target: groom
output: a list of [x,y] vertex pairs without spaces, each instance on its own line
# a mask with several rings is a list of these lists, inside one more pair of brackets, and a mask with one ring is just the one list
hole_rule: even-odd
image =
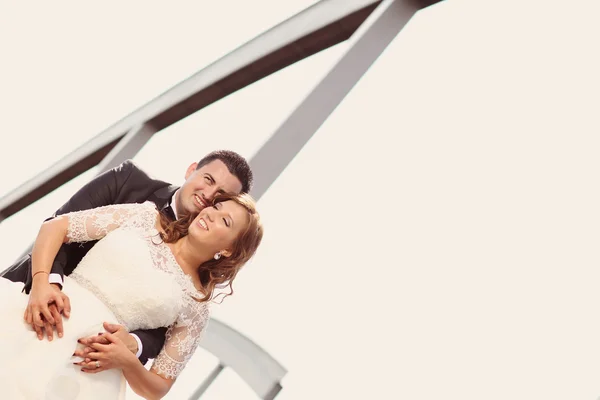
[[[236,194],[249,192],[253,179],[252,171],[244,158],[233,151],[221,150],[209,153],[198,162],[190,165],[186,171],[184,184],[179,187],[150,177],[129,160],[95,178],[83,187],[57,211],[55,215],[113,204],[152,202],[169,217],[173,219],[187,211],[196,212],[210,205],[215,196],[222,193]],[[152,330],[127,332],[122,326],[105,324],[105,327],[117,335],[138,358],[145,364],[149,358],[155,358],[161,350],[165,339],[166,327]],[[63,244],[54,262],[49,279],[58,292],[62,287],[64,276],[71,273],[83,257],[97,241],[83,243]],[[27,294],[31,289],[31,253],[19,260],[0,275],[14,282],[24,282]],[[33,304],[30,299],[29,309],[49,309],[60,337],[63,331],[62,318],[56,304]],[[53,337],[53,326],[45,320],[45,332],[50,341]],[[83,344],[101,340],[98,336],[84,339]],[[38,337],[43,338],[42,329],[34,324]],[[97,371],[109,369],[111,365],[104,365]]]

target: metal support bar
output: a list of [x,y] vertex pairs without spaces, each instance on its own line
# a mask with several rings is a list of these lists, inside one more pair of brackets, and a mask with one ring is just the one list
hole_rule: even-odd
[[189,400],[196,400],[200,398],[204,394],[208,388],[216,379],[225,367],[220,362],[213,370],[210,374],[194,392],[189,398]]
[[274,385],[270,392],[265,395],[262,399],[265,400],[272,400],[276,398],[276,397],[282,389],[282,388],[281,384],[278,383]]
[[348,49],[326,75],[307,96],[304,100],[290,115],[255,155],[250,162],[256,177],[252,194],[257,199],[261,197],[350,91],[368,69],[411,18],[423,6],[416,0],[385,0],[378,6],[350,38]]
[[287,372],[283,366],[267,352],[247,337],[224,323],[213,318],[209,324],[201,342],[200,346],[218,358],[222,364],[230,368],[243,379],[259,398],[264,399],[273,398],[281,389],[281,381]]
[[125,160],[133,158],[157,131],[155,127],[147,122],[143,124],[139,124],[130,130],[108,154],[104,158],[98,166],[98,175],[121,164]]

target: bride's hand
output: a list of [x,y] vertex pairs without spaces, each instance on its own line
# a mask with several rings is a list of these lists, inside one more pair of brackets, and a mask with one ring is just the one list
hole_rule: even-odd
[[126,344],[115,335],[108,332],[100,334],[108,340],[108,344],[92,343],[90,345],[94,350],[86,355],[93,361],[87,362],[85,361],[74,364],[82,366],[82,372],[90,373],[94,373],[113,368],[120,369],[128,367],[129,365],[139,363],[137,358],[126,345]]
[[42,327],[45,329],[49,340],[53,340],[53,327],[56,326],[59,338],[63,336],[63,329],[62,318],[60,314],[64,312],[65,317],[69,317],[71,308],[69,297],[59,289],[46,281],[34,281],[30,292],[28,305],[24,314],[24,318],[28,324],[30,324],[37,334],[39,339],[43,339]]

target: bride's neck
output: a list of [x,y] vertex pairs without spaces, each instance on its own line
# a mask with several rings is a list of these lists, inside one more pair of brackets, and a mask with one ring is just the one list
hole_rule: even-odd
[[184,237],[175,242],[168,244],[171,248],[173,254],[180,265],[184,268],[185,272],[190,273],[195,272],[199,266],[210,259],[210,255],[199,254],[198,249],[192,247],[186,237]]

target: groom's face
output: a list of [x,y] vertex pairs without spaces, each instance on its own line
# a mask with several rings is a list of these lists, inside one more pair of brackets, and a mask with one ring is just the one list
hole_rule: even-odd
[[179,195],[177,207],[178,211],[184,209],[190,212],[197,212],[212,204],[213,199],[218,195],[223,193],[238,194],[242,191],[242,183],[228,169],[222,161],[217,159],[197,169],[197,163],[193,163],[186,172],[186,181],[182,186]]

